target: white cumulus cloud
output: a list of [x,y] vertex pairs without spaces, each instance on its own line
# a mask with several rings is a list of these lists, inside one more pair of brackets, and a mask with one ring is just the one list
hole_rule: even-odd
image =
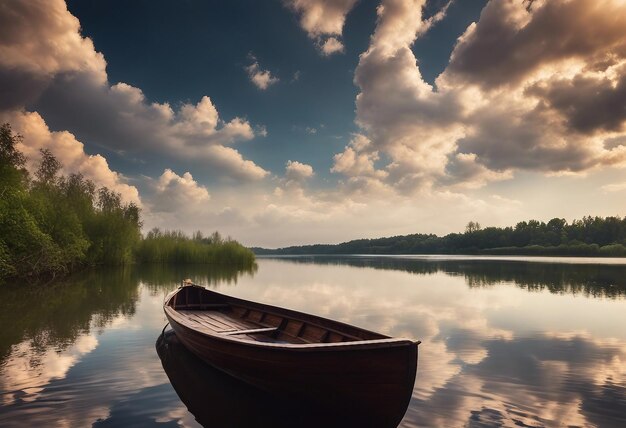
[[313,39],[321,54],[327,56],[344,51],[344,46],[340,39],[342,34],[345,21],[347,15],[356,4],[357,0],[284,0],[284,4],[293,11],[300,16],[300,25],[306,32],[309,38]]
[[179,210],[182,212],[194,209],[199,205],[210,200],[210,196],[207,188],[197,183],[189,172],[185,172],[181,177],[170,169],[166,169],[154,184],[154,195],[151,199],[151,210],[154,214],[163,212],[167,213]]
[[79,173],[100,187],[105,186],[114,191],[120,193],[124,202],[132,202],[141,205],[138,189],[127,181],[126,177],[110,169],[107,160],[101,155],[88,155],[84,150],[84,145],[76,139],[74,135],[66,131],[56,132],[51,131],[43,119],[38,113],[28,112],[13,112],[9,113],[0,113],[0,122],[7,122],[11,124],[14,132],[23,136],[23,140],[17,147],[27,158],[27,167],[32,174],[38,166],[40,158],[40,149],[49,149],[52,153],[63,165],[62,174]]
[[253,62],[249,65],[245,67],[248,74],[249,79],[255,86],[261,90],[266,90],[270,86],[278,82],[280,78],[273,76],[269,70],[265,70],[261,68],[258,61],[254,56],[250,56]]
[[289,180],[297,181],[301,181],[310,178],[314,175],[314,171],[312,166],[297,161],[293,161],[289,160],[286,165],[285,177]]

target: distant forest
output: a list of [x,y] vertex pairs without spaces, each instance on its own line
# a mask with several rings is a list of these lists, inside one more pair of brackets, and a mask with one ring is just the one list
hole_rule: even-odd
[[79,174],[60,175],[62,165],[49,150],[41,150],[41,162],[33,178],[25,168],[26,158],[16,147],[22,137],[14,134],[8,124],[0,125],[0,282],[10,278],[53,278],[86,266],[101,265],[119,265],[137,262],[163,263],[167,262],[233,265],[244,268],[254,264],[254,253],[230,238],[224,239],[216,232],[206,238],[199,231],[190,238],[178,231],[161,231],[155,228],[144,238],[141,233],[140,207],[133,203],[123,203],[121,195],[104,187],[97,189],[94,183]]
[[464,254],[562,256],[587,256],[626,257],[626,218],[614,217],[595,217],[587,216],[569,223],[563,218],[554,218],[546,223],[534,220],[520,222],[512,227],[483,227],[478,223],[470,221],[463,233],[452,233],[442,237],[432,234],[415,234],[372,239],[360,239],[334,245],[326,244],[295,246],[277,249],[251,248],[258,255],[339,254]]

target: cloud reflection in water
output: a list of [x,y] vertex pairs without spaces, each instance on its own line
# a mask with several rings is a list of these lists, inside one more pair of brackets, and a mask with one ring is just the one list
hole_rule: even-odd
[[0,337],[1,394],[0,425],[90,425],[96,421],[101,426],[160,423],[193,426],[197,424],[171,388],[154,351],[154,343],[165,322],[161,307],[164,295],[186,277],[236,296],[318,314],[396,336],[406,336],[421,340],[416,386],[411,404],[401,426],[557,426],[564,424],[583,426],[626,426],[626,280],[626,266],[570,265],[459,260],[428,260],[366,257],[305,259],[260,259],[258,271],[231,273],[198,267],[137,267],[128,271],[88,274],[59,288],[62,300],[42,292],[44,302],[31,309],[20,301],[20,294],[1,290],[2,312],[23,313],[11,333]]

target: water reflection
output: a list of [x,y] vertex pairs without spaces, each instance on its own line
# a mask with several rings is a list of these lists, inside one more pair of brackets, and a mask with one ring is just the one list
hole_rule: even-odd
[[439,388],[427,399],[415,398],[407,416],[408,420],[426,420],[425,426],[445,426],[453,421],[471,426],[624,426],[626,411],[626,396],[624,370],[626,347],[579,336],[561,337],[538,335],[533,337],[510,340],[487,340],[482,343],[486,350],[486,357],[478,363],[466,365],[462,371],[451,377],[443,388]]
[[366,415],[368,409],[347,408],[341,403],[336,403],[336,408],[319,408],[283,395],[273,395],[255,388],[215,369],[205,363],[189,352],[179,341],[173,331],[169,330],[159,337],[155,346],[165,372],[181,400],[200,424],[207,428],[247,427],[251,426],[272,427],[350,427],[355,426],[385,428],[380,423],[372,424]]
[[368,256],[304,256],[302,257],[283,257],[279,260],[287,260],[291,263],[341,265],[387,270],[398,270],[420,275],[430,275],[440,272],[453,276],[463,276],[470,287],[482,287],[493,286],[499,283],[508,282],[530,291],[548,290],[552,293],[561,293],[580,294],[597,297],[626,297],[626,264],[614,263],[610,264],[602,263],[602,259],[585,259],[585,263],[578,264],[572,263],[570,259],[565,262],[558,262],[559,258],[549,258],[555,262],[537,262],[529,258],[519,258],[519,260],[467,259],[416,258]]
[[[231,295],[313,313],[396,336],[405,336],[422,340],[415,391],[401,427],[512,426],[626,426],[626,269],[624,265],[565,264],[475,260],[418,260],[384,257],[352,258],[323,258],[307,259],[258,259],[258,271],[217,271],[201,266],[168,267],[155,266],[87,271],[46,288],[18,284],[0,289],[0,402],[0,426],[151,426],[157,424],[192,427],[199,425],[186,406],[198,414],[193,404],[184,404],[173,389],[154,350],[154,343],[166,321],[162,311],[163,296],[187,277]],[[240,399],[248,400],[249,410],[260,418],[281,408],[281,403],[219,384],[238,398],[231,403],[235,419],[223,421],[221,427],[245,417]],[[203,376],[202,386],[221,373]],[[181,367],[194,367],[188,360]],[[183,350],[175,355],[185,360]]]
[[[62,404],[71,399],[86,407],[72,416],[84,422],[83,417],[99,419],[107,415],[109,410],[96,405],[101,401],[83,390],[76,377],[87,385],[84,389],[107,388],[106,382],[114,380],[116,389],[120,392],[137,386],[124,377],[131,367],[140,368],[133,376],[144,374],[146,385],[155,383],[155,375],[162,378],[160,370],[150,373],[143,369],[145,354],[133,354],[145,336],[151,343],[155,334],[144,332],[163,324],[162,297],[179,283],[182,277],[197,278],[207,283],[234,284],[241,275],[251,275],[254,271],[215,269],[204,266],[180,267],[150,266],[142,269],[130,268],[88,270],[46,286],[31,284],[10,284],[0,288],[0,340],[0,426],[12,425],[1,415],[14,416],[9,420],[18,426],[23,423],[14,417],[28,413],[31,420],[42,417],[39,423],[46,425],[51,424],[47,412],[51,397],[57,397]],[[80,373],[84,366],[95,363],[90,372]],[[67,419],[67,415],[60,414],[57,423]],[[143,311],[137,311],[143,294]],[[108,367],[113,373],[101,373]]]
[[[606,274],[601,266],[508,264],[493,267],[482,261],[430,261],[387,258],[343,258],[277,259],[267,260],[255,280],[257,287],[245,283],[234,291],[241,297],[282,304],[349,322],[395,336],[406,336],[421,339],[419,366],[413,400],[401,426],[559,426],[565,424],[584,426],[625,426],[626,344],[626,314],[622,291],[614,293],[608,282],[598,281],[605,275],[612,280],[626,273],[625,266],[611,266],[612,272]],[[606,409],[602,412],[590,406],[594,398]],[[529,370],[529,362],[544,369]],[[589,284],[582,282],[585,275],[590,275]],[[605,395],[614,397],[608,402],[601,399]]]
[[256,265],[249,269],[236,269],[220,267],[149,265],[140,268],[130,267],[115,269],[87,270],[51,285],[8,284],[0,288],[0,325],[12,327],[0,329],[0,363],[10,354],[12,345],[28,341],[35,352],[39,350],[43,351],[52,348],[56,351],[61,351],[70,346],[91,329],[102,329],[109,325],[116,318],[132,318],[135,312],[139,285],[144,284],[156,293],[165,290],[169,291],[184,278],[190,277],[200,284],[228,284],[236,285],[238,278],[244,275],[253,275],[258,269]]
[[136,270],[139,281],[156,290],[165,288],[169,290],[174,282],[179,285],[182,279],[191,278],[193,282],[207,286],[224,285],[233,286],[237,285],[239,278],[246,276],[253,277],[258,269],[257,263],[250,267],[242,268],[235,268],[224,266],[180,265],[151,264],[142,266]]
[[132,317],[136,311],[137,287],[133,285],[129,270],[113,270],[115,271],[82,275],[51,286],[30,286],[26,284],[1,288],[0,293],[0,325],[4,327],[0,329],[0,362],[3,366],[3,375],[0,381],[0,387],[5,393],[1,396],[3,405],[17,401],[33,401],[51,380],[65,377],[66,373],[81,357],[95,349],[99,343],[95,332],[104,328],[118,318]]

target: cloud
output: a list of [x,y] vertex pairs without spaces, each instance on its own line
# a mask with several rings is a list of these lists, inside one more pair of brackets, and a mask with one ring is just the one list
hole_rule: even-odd
[[352,10],[358,0],[284,0],[284,4],[293,11],[300,16],[300,25],[306,32],[309,38],[313,39],[321,54],[327,56],[344,51],[344,46],[340,39],[347,14]]
[[166,169],[156,182],[153,183],[154,194],[151,200],[150,209],[155,213],[179,211],[193,209],[199,205],[210,200],[210,196],[207,188],[198,184],[189,172],[185,172],[181,177],[170,169]]
[[530,12],[523,3],[499,0],[491,0],[481,13],[479,22],[471,25],[459,39],[452,54],[447,72],[447,78],[458,83],[473,83],[488,89],[521,84],[534,74],[541,74],[547,66],[558,65],[564,61],[581,61],[591,65],[601,59],[609,59],[614,56],[623,57],[626,52],[626,23],[625,4],[620,0],[573,0],[535,1]]
[[314,174],[314,170],[310,165],[294,161],[289,160],[286,164],[286,168],[285,175],[286,179],[292,181],[302,181],[312,177]]
[[35,108],[56,128],[73,130],[82,140],[118,151],[133,153],[155,152],[176,159],[207,165],[214,175],[230,177],[239,180],[256,180],[265,177],[269,173],[251,161],[243,160],[241,154],[230,146],[238,142],[251,140],[257,135],[263,135],[262,127],[256,133],[249,122],[238,117],[225,122],[220,118],[217,109],[209,97],[204,96],[195,104],[183,104],[176,111],[167,103],[149,103],[140,89],[124,83],[119,83],[112,86],[98,84],[85,75],[73,76],[58,76],[41,96]]
[[371,141],[365,136],[361,134],[356,134],[343,152],[334,156],[334,163],[331,172],[340,173],[347,177],[360,176],[375,178],[384,178],[389,174],[385,171],[376,169],[374,164],[379,158],[378,151],[372,151]]
[[[524,203],[490,197],[493,189],[474,199],[460,193],[527,171],[550,175],[581,174],[609,166],[623,166],[626,161],[626,135],[623,105],[626,69],[626,50],[621,29],[625,4],[616,0],[566,0],[534,1],[530,10],[524,1],[489,0],[478,22],[471,24],[458,40],[448,65],[433,84],[424,80],[412,44],[445,17],[447,5],[435,14],[424,16],[425,0],[383,0],[377,10],[376,29],[355,70],[354,81],[358,88],[355,121],[359,129],[344,148],[333,155],[331,169],[338,181],[332,188],[319,189],[309,182],[314,168],[302,162],[289,161],[283,176],[267,179],[269,172],[241,154],[236,145],[267,135],[265,127],[240,116],[221,117],[219,105],[207,96],[178,104],[150,101],[140,88],[124,83],[108,82],[105,60],[89,39],[81,36],[79,23],[60,0],[45,2],[15,1],[15,7],[0,9],[0,110],[31,143],[30,153],[35,160],[38,147],[50,147],[64,162],[68,171],[81,171],[91,179],[138,199],[137,191],[123,176],[112,171],[103,156],[86,154],[101,152],[138,157],[143,161],[171,159],[170,170],[147,182],[144,203],[147,226],[220,229],[253,244],[272,245],[320,241],[338,242],[370,230],[372,236],[412,232],[418,223],[424,232],[445,233],[461,229],[470,218],[485,224],[504,224],[503,216],[519,219],[535,214],[523,211]],[[284,3],[299,16],[300,24],[323,55],[341,51],[344,22],[356,1],[293,1]],[[247,71],[268,87],[275,77],[251,57]],[[229,188],[211,187],[211,194],[198,180],[200,166],[205,177],[228,178]],[[175,166],[180,160],[188,163],[184,170]],[[187,205],[194,203],[196,210],[190,214]],[[584,19],[594,25],[577,26]]]
[[272,76],[269,70],[265,70],[261,69],[257,59],[251,55],[253,63],[245,67],[251,82],[258,88],[261,90],[266,90],[270,86],[278,82],[279,78]]
[[334,37],[328,37],[325,41],[320,43],[319,48],[321,52],[324,56],[329,56],[335,53],[344,52],[344,46],[341,41]]
[[557,77],[546,81],[542,81],[527,89],[526,94],[537,96],[543,103],[540,107],[559,113],[563,118],[569,131],[587,134],[592,134],[598,131],[620,132],[625,130],[626,116],[626,109],[623,102],[626,98],[626,63],[620,67],[614,70],[615,78],[611,78],[604,73],[597,75],[593,73],[580,73],[570,79]]
[[[603,162],[603,156],[610,153],[602,148],[602,140],[569,134],[556,117],[540,113],[525,104],[529,101],[507,92],[500,97],[494,97],[489,105],[476,110],[468,119],[473,122],[466,130],[466,135],[458,141],[459,151],[476,154],[476,161],[491,169],[504,170],[513,168],[551,172],[580,172],[591,168]],[[621,148],[615,148],[613,154],[618,154]]]
[[626,111],[622,107],[626,91],[626,4],[618,0],[564,0],[525,2],[490,0],[482,12],[479,21],[470,25],[457,41],[447,67],[432,86],[424,80],[411,48],[416,39],[444,17],[449,4],[426,20],[423,16],[425,0],[383,0],[377,11],[378,21],[368,49],[360,57],[354,80],[360,91],[356,99],[356,122],[369,142],[368,149],[360,151],[349,145],[335,157],[332,171],[344,175],[348,182],[373,183],[374,162],[380,162],[376,186],[388,186],[401,193],[411,194],[436,189],[440,190],[477,188],[494,181],[512,178],[517,170],[530,170],[547,174],[582,173],[604,166],[622,166],[626,164]]
[[[378,22],[368,50],[361,55],[354,80],[360,91],[356,100],[356,121],[372,144],[369,152],[384,154],[390,161],[384,168],[388,183],[403,192],[411,192],[417,189],[430,187],[435,178],[444,175],[449,153],[454,150],[456,139],[462,135],[462,126],[458,121],[462,114],[462,104],[454,94],[435,92],[432,86],[423,80],[411,47],[417,36],[431,26],[434,21],[422,20],[423,0],[391,0],[382,2],[378,9]],[[335,157],[335,162],[344,157],[348,160],[354,148],[348,146],[343,156]],[[340,171],[337,162],[334,169]],[[438,20],[443,15],[437,14]]]
[[147,100],[140,89],[125,83],[109,84],[105,70],[106,64],[102,54],[96,52],[91,40],[81,36],[79,21],[70,14],[62,0],[45,1],[15,1],[11,6],[0,9],[0,85],[3,95],[0,105],[0,111],[11,112],[27,110],[37,111],[53,129],[70,129],[79,140],[120,153],[155,153],[181,160],[200,162],[214,174],[240,180],[259,180],[269,173],[251,161],[243,159],[240,153],[229,146],[264,134],[263,127],[257,127],[257,133],[248,121],[240,117],[222,120],[210,98],[205,96],[196,104],[184,104],[175,110],[167,103],[154,103]]
[[[248,245],[271,247],[312,243],[335,243],[357,238],[370,238],[411,233],[446,233],[463,230],[468,221],[477,219],[483,224],[502,225],[505,218],[525,219],[528,213],[524,212],[525,205],[506,199],[472,197],[452,192],[423,192],[419,198],[399,194],[376,178],[345,178],[336,188],[325,190],[308,183],[311,178],[306,164],[299,166],[292,160],[290,171],[263,186],[246,184],[234,188],[214,187],[210,188],[210,199],[196,204],[192,210],[181,204],[166,212],[146,212],[144,222],[146,230],[154,227],[169,228],[173,225],[189,233],[198,230],[219,230],[225,235],[231,235]],[[141,194],[145,205],[150,207],[155,193],[146,191]]]
[[[467,101],[466,136],[457,142],[459,151],[477,154],[476,161],[491,169],[502,170],[510,168],[536,170],[548,173],[582,172],[602,166],[621,166],[626,161],[624,145],[618,143],[623,133],[626,114],[618,105],[626,93],[626,35],[623,31],[626,20],[626,4],[613,0],[594,2],[586,0],[535,2],[530,12],[515,3],[492,0],[485,8],[478,23],[472,24],[460,38],[452,54],[449,67],[437,80],[443,91],[465,92],[466,100],[472,92],[474,105]],[[479,51],[491,53],[483,61],[477,57]],[[608,141],[618,142],[612,145]]]
[[56,132],[50,131],[46,123],[38,113],[28,112],[13,112],[9,113],[0,113],[0,122],[9,122],[15,132],[25,137],[17,148],[27,157],[27,167],[32,174],[38,167],[40,156],[39,149],[49,149],[53,154],[63,165],[62,173],[80,173],[86,178],[93,181],[97,186],[105,186],[112,190],[120,193],[124,201],[131,202],[141,205],[138,189],[128,183],[126,177],[110,169],[106,159],[100,155],[88,155],[84,150],[84,145],[76,139],[74,135],[66,131]]
[[80,35],[80,22],[69,13],[64,1],[32,0],[34,1],[13,1],[10,6],[6,5],[0,9],[0,88],[2,92],[0,99],[0,110],[22,107],[25,103],[34,101],[46,87],[52,77],[57,74],[72,72],[89,74],[100,83],[106,82],[106,63],[102,54],[95,51],[92,41]]
[[477,162],[477,155],[473,153],[455,153],[446,166],[446,176],[443,180],[458,188],[478,188],[482,187],[489,182],[503,180],[511,179],[513,175],[510,169],[499,171],[492,170]]
[[[257,212],[252,213],[252,215],[263,222],[268,220],[274,225],[274,214],[277,217],[295,217],[301,219],[307,218],[311,213],[310,208],[322,206],[324,203],[314,195],[308,195],[306,190],[307,186],[307,181],[312,178],[315,174],[312,166],[296,161],[288,160],[285,165],[285,173],[283,178],[278,179],[278,185],[274,189],[271,196],[264,198],[265,205],[259,207]],[[290,213],[280,212],[284,210]]]
[[36,75],[50,76],[58,73],[71,71],[80,72],[87,72],[96,76],[103,82],[106,80],[105,68],[106,64],[103,55],[95,51],[92,40],[80,36],[80,24],[77,18],[71,15],[63,1],[34,0],[30,1],[13,1],[10,6],[6,5],[2,8],[0,15],[0,67],[20,70]]
[[605,192],[609,193],[618,192],[625,190],[626,190],[626,183],[613,183],[615,184],[610,184],[602,186],[601,189]]
[[444,18],[447,10],[451,2],[449,2],[438,12],[428,19],[423,19],[423,10],[426,5],[426,0],[383,0],[377,9],[378,20],[376,28],[370,44],[370,49],[375,48],[382,51],[386,55],[392,55],[403,47],[409,46],[415,41],[417,37],[426,33],[431,26]]

